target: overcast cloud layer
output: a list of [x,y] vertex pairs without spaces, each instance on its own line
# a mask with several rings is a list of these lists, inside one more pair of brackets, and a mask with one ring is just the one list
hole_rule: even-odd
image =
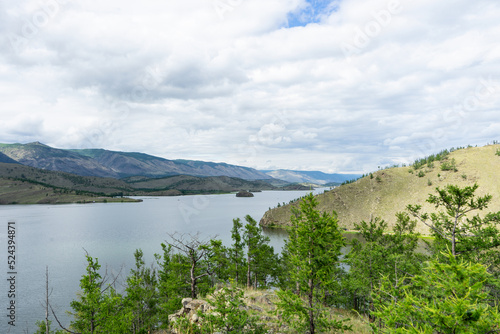
[[0,143],[40,141],[59,148],[102,148],[126,151],[139,151],[172,159],[181,158],[224,162],[263,169],[287,168],[331,172],[369,172],[383,166],[402,163],[454,146],[482,145],[500,138],[500,3],[496,0],[352,0],[330,1],[278,0],[118,0],[1,0],[0,10]]

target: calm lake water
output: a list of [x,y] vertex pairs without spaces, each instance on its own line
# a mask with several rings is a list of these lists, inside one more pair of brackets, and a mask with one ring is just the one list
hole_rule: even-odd
[[[267,191],[258,193],[252,198],[237,198],[234,194],[199,196],[165,197],[145,197],[141,203],[74,204],[66,205],[18,205],[0,206],[0,252],[1,261],[0,300],[1,306],[0,333],[35,333],[35,321],[44,319],[44,309],[42,303],[45,297],[45,267],[49,268],[49,284],[52,291],[50,298],[53,308],[65,325],[69,324],[70,318],[65,314],[79,290],[79,281],[86,268],[85,249],[92,257],[98,258],[103,274],[106,267],[108,274],[126,277],[134,264],[133,252],[138,248],[143,249],[146,263],[154,262],[153,253],[161,253],[161,243],[167,239],[167,232],[194,233],[200,232],[202,236],[209,238],[217,235],[228,246],[231,242],[230,233],[233,218],[242,218],[248,214],[259,221],[268,208],[305,195],[309,191]],[[7,273],[7,225],[9,221],[15,222],[16,234],[16,327],[8,326],[7,309],[9,305]],[[285,231],[267,230],[267,234],[276,250],[280,250],[286,237]],[[315,189],[316,194],[326,189]]]

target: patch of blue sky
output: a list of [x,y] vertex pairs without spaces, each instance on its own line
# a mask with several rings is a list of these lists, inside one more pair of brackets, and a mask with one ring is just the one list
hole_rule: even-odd
[[306,3],[295,11],[288,14],[287,22],[286,27],[291,28],[299,26],[305,26],[311,23],[317,23],[338,9],[340,0],[306,0]]

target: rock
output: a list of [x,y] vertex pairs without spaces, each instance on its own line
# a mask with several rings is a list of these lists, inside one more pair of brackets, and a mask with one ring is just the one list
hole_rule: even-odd
[[251,305],[247,307],[252,310],[254,310],[259,312],[263,312],[265,311],[261,308],[255,305]]
[[254,197],[254,196],[251,192],[245,191],[241,190],[243,191],[239,191],[236,195],[236,197]]
[[183,307],[187,307],[185,306],[187,305],[191,302],[192,302],[193,299],[191,298],[185,298],[183,299],[182,299],[181,303]]
[[260,295],[262,296],[258,296],[254,297],[254,301],[257,303],[268,305],[273,305],[273,304],[268,297],[268,295]]

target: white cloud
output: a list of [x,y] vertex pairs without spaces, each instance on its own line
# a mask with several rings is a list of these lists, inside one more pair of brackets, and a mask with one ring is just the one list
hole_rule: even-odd
[[[0,6],[0,103],[1,142],[22,142],[37,140],[59,147],[95,147],[144,152],[171,158],[203,159],[266,168],[293,168],[368,172],[383,164],[398,163],[448,147],[485,143],[495,139],[500,101],[500,50],[497,41],[500,30],[500,4],[493,0],[466,1],[352,0],[336,1],[314,8],[302,0],[205,1],[199,0],[160,2],[151,0],[138,3],[129,1],[6,0]],[[291,17],[300,25],[287,29]],[[354,53],[346,54],[344,45],[352,45]]]

